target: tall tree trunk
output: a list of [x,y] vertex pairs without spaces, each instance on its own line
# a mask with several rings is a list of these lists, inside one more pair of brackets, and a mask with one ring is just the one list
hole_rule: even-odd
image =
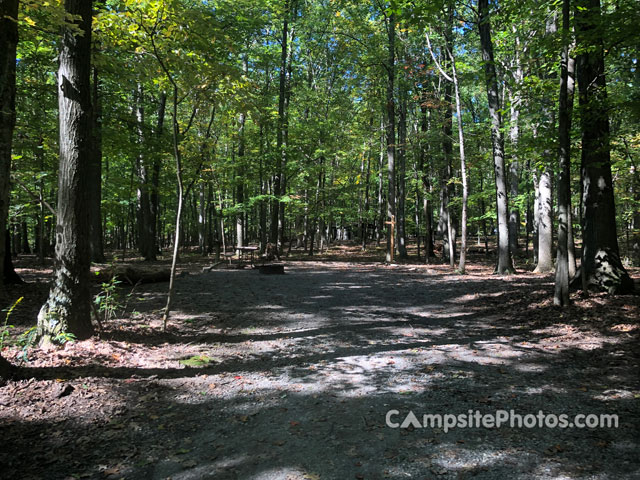
[[259,203],[259,228],[260,250],[261,254],[265,253],[267,241],[267,204],[264,199],[263,199],[267,192],[266,185],[266,181],[264,177],[264,129],[262,123],[260,126],[260,133],[259,171],[260,193],[261,199]]
[[[154,152],[153,159],[153,165],[151,175],[151,190],[149,193],[149,210],[152,218],[149,221],[151,229],[149,236],[149,250],[153,250],[157,256],[159,250],[158,245],[158,225],[160,220],[159,216],[160,208],[160,162],[161,156],[158,152]],[[159,141],[164,133],[164,119],[167,102],[167,96],[166,92],[161,92],[158,104],[158,117],[155,134]]]
[[[7,228],[7,220],[10,196],[10,181],[11,159],[13,132],[16,119],[15,105],[16,87],[16,51],[18,40],[18,0],[0,0],[0,235],[4,235]],[[4,241],[0,241],[0,272],[4,272],[5,246]],[[3,275],[0,273],[0,287],[3,283]]]
[[425,259],[428,264],[430,258],[434,257],[433,232],[433,226],[431,196],[432,191],[430,176],[431,162],[427,163],[427,153],[429,145],[425,137],[429,129],[429,114],[426,103],[426,90],[423,86],[422,93],[423,97],[421,107],[421,123],[420,128],[421,132],[420,151],[420,164],[419,168],[423,187],[423,211],[425,219]]
[[453,149],[452,132],[452,88],[451,84],[447,82],[444,88],[444,106],[442,132],[442,150],[445,163],[441,170],[440,186],[441,190],[441,206],[440,219],[438,227],[443,237],[443,252],[451,268],[455,267],[456,248],[456,237],[454,230],[451,207],[450,202],[454,195],[454,186],[451,180],[453,175],[452,162]]
[[467,222],[467,213],[469,188],[468,188],[464,133],[462,118],[462,107],[455,59],[451,51],[449,51],[452,69],[452,78],[454,86],[459,143],[459,150],[463,193],[461,219],[461,243],[459,263],[459,268],[460,273],[465,273],[466,263]]
[[633,282],[624,268],[619,257],[615,212],[614,193],[611,169],[608,111],[603,44],[603,21],[601,17],[600,0],[577,0],[575,6],[576,36],[578,47],[581,52],[577,60],[577,71],[582,138],[581,174],[583,193],[583,245],[581,271],[583,288],[585,292],[591,286],[613,293],[625,293],[632,292],[634,288]]
[[501,274],[509,274],[514,272],[509,244],[508,231],[508,220],[507,216],[508,206],[504,152],[504,139],[502,131],[502,125],[497,80],[490,27],[489,0],[478,0],[479,17],[478,21],[488,100],[489,114],[491,121],[491,131],[496,187],[497,219],[498,229],[498,247],[496,273]]
[[[451,76],[446,73],[438,61],[431,47],[429,37],[427,33],[426,37],[430,53],[440,73],[447,81],[452,83],[454,88],[459,146],[463,192],[462,212],[461,245],[461,250],[459,266],[460,273],[465,273],[466,253],[467,227],[467,213],[468,191],[466,159],[465,151],[464,132],[462,120],[462,109],[456,65],[456,60],[453,54],[451,45],[447,42],[445,48],[451,67]],[[451,231],[451,224],[450,215],[447,215],[448,230]],[[454,252],[453,243],[449,239],[449,245],[450,251]],[[450,257],[450,264],[453,268],[454,258]],[[453,11],[450,12],[450,23],[452,22],[453,16]],[[449,128],[449,136],[452,134]],[[445,121],[445,128],[448,126]],[[445,138],[447,132],[445,130]]]
[[560,306],[566,306],[570,304],[569,287],[569,250],[568,252],[570,214],[571,210],[570,193],[570,136],[571,120],[569,102],[569,46],[570,24],[570,0],[563,0],[562,13],[562,35],[563,43],[560,70],[561,70],[560,81],[558,138],[559,142],[558,156],[559,176],[557,184],[558,226],[558,237],[554,299],[554,304]]
[[207,251],[206,248],[206,230],[207,226],[206,215],[206,207],[205,186],[205,182],[201,181],[198,185],[198,241],[199,251],[201,255],[205,255]]
[[[170,315],[174,297],[177,262],[180,245],[182,227],[181,222],[184,197],[184,191],[180,145],[180,133],[178,121],[178,85],[172,81],[173,85],[173,101],[172,124],[173,152],[176,165],[176,176],[178,191],[178,206],[176,214],[176,223],[174,243],[170,275],[170,281],[166,304],[163,316],[163,331],[166,331],[168,319]],[[170,78],[170,73],[165,68],[165,72]]]
[[[236,247],[243,247],[245,242],[244,215],[244,179],[243,172],[239,171],[236,177],[236,198],[237,204],[242,205],[242,211],[239,212],[236,217]],[[239,116],[238,143],[237,157],[241,171],[244,167],[245,145],[245,140],[244,135],[246,115],[243,111]]]
[[273,183],[273,195],[277,198],[271,202],[271,222],[269,240],[270,243],[274,244],[279,252],[281,246],[278,245],[279,232],[282,225],[282,220],[280,217],[280,198],[282,195],[284,169],[286,165],[286,151],[283,145],[284,141],[284,135],[286,108],[286,94],[287,74],[289,30],[290,0],[285,0],[281,40],[278,107],[278,122],[276,136],[277,163]]
[[517,34],[516,27],[512,26],[512,31],[515,36],[514,75],[515,87],[510,93],[510,129],[509,134],[513,156],[509,168],[509,184],[510,194],[512,201],[509,216],[509,239],[511,254],[515,256],[518,246],[518,238],[520,218],[520,210],[514,202],[519,193],[519,186],[520,176],[518,156],[518,148],[520,133],[519,122],[521,103],[521,95],[518,89],[522,88],[522,82],[524,76],[520,58],[520,39]]
[[[575,277],[577,270],[573,224],[573,215],[572,210],[570,207],[567,213],[568,213],[567,225],[568,225],[568,260],[569,278],[572,279]],[[567,97],[567,110],[569,118],[569,122],[568,127],[570,132],[574,101],[575,80],[576,68],[576,62],[574,57],[569,56],[568,61]],[[571,201],[570,190],[569,192],[569,205],[571,208],[570,199]],[[569,184],[571,179],[569,175]]]
[[90,211],[89,205],[91,185],[81,179],[90,178],[92,165],[91,116],[91,88],[90,81],[92,0],[64,0],[66,12],[83,34],[78,34],[77,30],[68,27],[64,28],[59,58],[58,89],[60,128],[60,157],[56,237],[56,261],[53,284],[46,302],[38,314],[38,336],[45,345],[64,333],[69,333],[80,339],[85,339],[94,334],[90,316],[91,303],[89,271],[90,261],[89,239]]
[[[544,164],[544,168],[540,176],[539,217],[538,240],[538,261],[535,271],[537,273],[545,273],[553,271],[554,267],[553,260],[553,204],[551,167],[553,154],[548,139],[553,136],[555,124],[555,116],[549,100],[546,96],[541,99],[540,104],[543,119],[542,126],[544,148],[542,156]],[[545,37],[550,37],[557,32],[557,17],[554,11],[547,19],[545,33]],[[549,77],[548,73],[544,72],[540,76],[545,79]]]
[[[154,156],[151,180],[150,202],[151,226],[150,241],[151,245],[148,247],[158,254],[159,249],[158,244],[159,205],[159,190],[161,163],[161,157],[159,153],[155,151]],[[161,92],[158,106],[157,123],[155,134],[159,140],[163,137],[164,125],[167,95],[165,91]]]
[[145,140],[144,91],[142,85],[139,84],[136,92],[136,115],[138,142],[139,152],[136,159],[136,168],[138,180],[137,193],[138,245],[140,252],[146,261],[156,261],[156,251],[153,239],[153,226],[155,223],[152,217],[151,208],[150,190],[151,180],[147,163],[147,155],[143,154],[145,147]]
[[552,199],[552,182],[551,173],[548,167],[544,167],[546,168],[540,173],[538,185],[538,233],[537,237],[538,247],[538,259],[536,267],[534,271],[537,273],[545,273],[550,272],[554,269],[552,252],[553,240],[553,222]]
[[388,57],[386,66],[387,76],[386,101],[387,126],[386,133],[388,187],[387,210],[387,237],[386,262],[392,262],[395,255],[395,251],[393,236],[393,226],[392,222],[395,222],[396,214],[396,178],[395,155],[396,150],[395,145],[395,76],[395,38],[396,34],[395,27],[396,17],[392,12],[387,20],[388,48]]
[[101,106],[99,81],[99,77],[97,68],[93,66],[92,99],[92,132],[93,146],[91,159],[92,163],[90,170],[91,177],[89,181],[91,185],[90,192],[90,236],[89,240],[90,244],[90,253],[91,261],[98,263],[104,263],[105,259],[104,252],[101,208],[102,186],[102,129]]
[[400,82],[401,93],[400,94],[400,105],[398,129],[398,175],[397,182],[398,186],[397,209],[397,235],[398,255],[400,259],[407,259],[406,218],[406,164],[407,122],[407,94],[404,82]]
[[382,233],[384,230],[384,222],[386,217],[385,213],[384,184],[384,167],[385,145],[386,145],[385,138],[384,114],[381,120],[381,126],[380,130],[381,134],[380,139],[380,145],[378,167],[378,189],[377,193],[378,207],[378,212],[376,224],[376,245],[379,246],[382,239]]

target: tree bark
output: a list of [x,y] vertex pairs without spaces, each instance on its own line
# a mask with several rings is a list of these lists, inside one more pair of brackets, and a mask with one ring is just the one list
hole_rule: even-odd
[[[16,119],[15,105],[16,87],[16,51],[18,40],[18,0],[0,0],[0,235],[4,235],[7,225],[7,220],[10,196],[10,181],[11,159],[13,132]],[[0,240],[0,272],[4,272],[5,254],[5,242]],[[3,275],[0,275],[0,287],[3,282]]]
[[[158,243],[159,204],[159,187],[161,164],[161,158],[157,151],[154,156],[151,179],[150,203],[151,225],[151,229],[150,240],[151,244],[149,248],[153,250],[157,254],[159,252]],[[159,141],[162,138],[164,129],[164,122],[166,107],[166,92],[161,92],[158,107],[158,114],[156,130],[155,134]]]
[[429,146],[425,137],[429,129],[429,121],[428,116],[429,114],[426,103],[426,90],[423,86],[422,92],[421,117],[421,123],[420,128],[422,137],[420,144],[420,163],[419,167],[423,189],[423,211],[425,219],[425,260],[428,264],[430,258],[434,257],[433,235],[433,227],[431,197],[432,190],[430,176],[430,163],[426,165],[427,153]]
[[634,284],[620,261],[616,227],[614,193],[611,169],[608,108],[606,86],[603,41],[603,21],[601,17],[600,0],[577,0],[575,6],[576,36],[578,47],[581,52],[577,60],[577,72],[582,138],[581,172],[583,195],[583,245],[581,271],[583,290],[593,287],[612,293],[628,293],[634,291]]
[[89,238],[90,211],[89,204],[91,186],[85,179],[91,176],[92,160],[91,124],[92,120],[90,100],[91,90],[90,79],[92,0],[65,0],[65,10],[84,34],[80,35],[69,28],[64,28],[59,58],[58,85],[60,137],[60,157],[56,237],[56,261],[53,284],[48,299],[38,314],[38,336],[42,344],[47,344],[63,333],[69,333],[80,339],[85,339],[94,334],[90,316],[91,302],[89,272],[90,261]]
[[386,120],[387,122],[386,129],[387,164],[388,186],[387,209],[387,234],[386,263],[392,262],[395,255],[393,246],[392,233],[393,230],[391,222],[396,218],[396,178],[395,155],[396,151],[395,144],[395,65],[395,38],[396,34],[395,27],[396,17],[392,12],[387,20],[388,50],[388,57],[386,66],[387,76],[386,99]]
[[[173,101],[172,124],[173,152],[176,165],[176,176],[178,191],[178,206],[176,214],[176,226],[172,259],[167,300],[163,316],[163,331],[167,330],[167,324],[171,311],[175,289],[175,283],[177,264],[181,235],[181,224],[184,195],[184,190],[182,170],[182,164],[180,148],[180,133],[177,115],[178,115],[178,85],[171,79],[173,86]],[[171,78],[168,70],[163,67],[167,76]]]
[[280,218],[280,198],[283,194],[284,170],[286,163],[286,150],[283,145],[284,141],[285,118],[286,112],[286,95],[289,31],[290,0],[285,0],[281,40],[278,107],[278,122],[276,134],[277,166],[273,180],[273,195],[277,198],[271,202],[271,224],[270,229],[269,242],[277,246],[279,252],[282,245],[278,245],[278,240],[280,236],[280,228],[282,225],[282,218]]
[[[462,120],[462,109],[456,65],[456,60],[452,52],[452,48],[448,41],[445,47],[447,55],[450,62],[451,70],[451,76],[446,73],[438,61],[431,47],[429,37],[427,33],[427,44],[433,60],[441,74],[447,81],[453,83],[455,99],[460,160],[463,191],[461,230],[461,249],[459,265],[459,272],[465,274],[466,252],[467,228],[467,214],[468,192],[467,172],[464,135],[464,130]],[[451,222],[448,214],[448,230],[451,231]],[[450,251],[454,251],[451,240],[449,240]],[[450,13],[450,23],[452,23],[453,16],[453,12]],[[453,258],[450,258],[452,268],[453,266]]]
[[558,139],[559,144],[558,151],[559,176],[557,184],[558,228],[558,236],[554,298],[554,304],[560,306],[566,306],[570,305],[569,286],[569,229],[571,205],[570,198],[570,136],[571,120],[569,102],[569,46],[570,24],[570,0],[563,0],[562,11],[562,35],[563,43],[560,70],[560,79]]
[[537,265],[534,271],[537,273],[545,273],[553,271],[554,266],[552,253],[553,237],[552,187],[552,183],[551,174],[548,168],[544,168],[546,169],[540,174],[538,186],[539,195],[538,200],[538,260]]
[[400,86],[401,91],[400,96],[400,101],[398,131],[398,147],[397,151],[398,163],[398,174],[397,183],[398,187],[397,196],[397,235],[398,257],[405,260],[408,256],[407,254],[406,237],[406,213],[405,209],[406,203],[406,151],[407,107],[406,88],[401,81]]
[[[239,205],[242,205],[242,211],[237,214],[236,219],[236,247],[243,247],[245,243],[245,216],[243,202],[244,204],[244,181],[243,172],[238,170],[236,190],[236,200]],[[244,167],[243,163],[245,154],[245,140],[244,135],[246,115],[243,111],[239,116],[238,143],[238,151],[237,149],[238,163],[242,171]]]
[[504,152],[504,139],[502,131],[502,121],[500,111],[497,80],[490,27],[489,6],[489,0],[479,0],[478,4],[479,16],[478,23],[484,66],[490,118],[496,188],[497,217],[498,231],[498,252],[496,274],[509,274],[514,272],[511,256],[508,234],[508,220],[507,216],[508,208]]
[[145,149],[145,123],[144,100],[144,88],[139,84],[136,91],[136,117],[139,152],[136,161],[136,171],[138,179],[137,191],[138,247],[140,252],[146,261],[156,261],[156,250],[153,239],[153,226],[155,222],[152,215],[150,193],[151,177],[147,163],[147,157],[143,152]]

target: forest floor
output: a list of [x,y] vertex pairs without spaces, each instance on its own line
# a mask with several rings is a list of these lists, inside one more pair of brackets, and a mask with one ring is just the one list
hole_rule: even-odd
[[[187,263],[177,283],[175,309],[166,333],[161,332],[161,310],[166,302],[166,282],[118,289],[125,307],[97,337],[47,352],[32,348],[25,350],[14,342],[33,322],[47,293],[50,270],[35,267],[24,259],[17,262],[18,271],[29,282],[0,299],[2,308],[24,295],[9,320],[12,325],[2,355],[21,367],[16,377],[0,389],[0,479],[252,479],[310,480],[389,479],[639,479],[640,475],[640,296],[574,296],[574,305],[563,310],[552,305],[553,276],[522,272],[508,277],[491,275],[490,259],[478,264],[472,255],[467,276],[456,275],[445,265],[408,264],[385,266],[377,258],[351,255],[356,249],[336,248],[324,258],[285,260],[286,275],[261,275],[257,270],[220,268],[202,272],[203,261]],[[612,414],[618,415],[619,428],[422,428],[390,428],[385,421],[388,410],[400,412],[391,419],[400,423],[411,410],[421,422],[424,414],[488,414],[513,409],[517,415],[538,414]]]

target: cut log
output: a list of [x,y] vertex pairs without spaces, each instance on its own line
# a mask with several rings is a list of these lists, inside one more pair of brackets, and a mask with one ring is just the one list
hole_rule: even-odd
[[285,273],[284,268],[284,264],[264,264],[262,265],[258,265],[257,267],[260,273],[263,274],[283,274]]
[[134,285],[140,283],[153,283],[170,281],[170,269],[166,267],[138,266],[123,266],[121,267],[112,267],[100,270],[96,276],[97,280],[101,282],[109,282],[115,276],[118,281]]

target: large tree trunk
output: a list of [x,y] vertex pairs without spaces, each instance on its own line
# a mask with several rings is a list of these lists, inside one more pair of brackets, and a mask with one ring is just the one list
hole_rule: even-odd
[[514,272],[511,256],[508,234],[508,220],[507,216],[508,206],[504,152],[504,139],[502,131],[502,121],[500,111],[497,80],[490,27],[489,8],[489,0],[479,0],[478,4],[479,16],[479,30],[485,74],[490,119],[496,187],[497,216],[498,232],[498,253],[496,273],[507,274]]
[[[18,41],[18,0],[0,0],[0,235],[4,235],[7,225],[10,191],[10,180],[12,141],[16,117],[15,110],[16,80],[16,49]],[[0,272],[4,272],[5,246],[4,238],[0,242]],[[0,286],[3,282],[3,275],[0,275]]]
[[613,293],[627,293],[634,290],[633,282],[621,263],[618,248],[613,184],[612,180],[609,137],[609,124],[602,31],[603,25],[600,9],[600,0],[578,0],[575,5],[576,35],[578,47],[581,52],[577,61],[577,71],[582,137],[581,171],[583,194],[583,247],[581,268],[583,288],[595,287]]
[[538,198],[538,261],[535,270],[536,273],[547,273],[554,269],[552,252],[553,238],[553,223],[552,200],[552,182],[550,170],[546,169],[540,174],[538,188],[539,193]]
[[570,304],[569,287],[569,231],[571,219],[570,182],[570,149],[571,143],[570,136],[571,120],[569,100],[569,45],[570,23],[570,0],[563,0],[562,15],[562,31],[563,45],[560,69],[561,71],[560,80],[558,137],[559,145],[558,153],[559,175],[557,186],[558,224],[558,237],[554,299],[554,304],[560,306],[566,306]]
[[92,166],[90,59],[92,8],[92,0],[65,0],[65,10],[84,34],[79,35],[76,29],[64,28],[61,49],[59,56],[58,89],[60,128],[60,157],[56,237],[56,261],[53,284],[47,301],[42,307],[38,316],[38,335],[44,345],[62,333],[70,333],[83,340],[94,334],[90,316],[91,303],[89,273],[90,260],[89,239],[89,202],[91,185],[83,180],[89,177]]

